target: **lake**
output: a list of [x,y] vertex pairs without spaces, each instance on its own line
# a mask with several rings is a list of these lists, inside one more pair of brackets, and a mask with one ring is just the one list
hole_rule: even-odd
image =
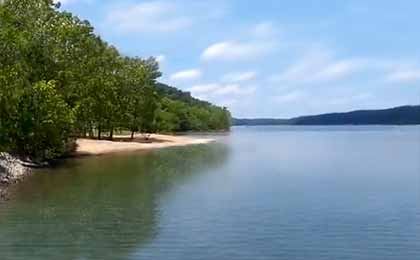
[[217,135],[214,144],[164,149],[156,151],[82,158],[69,160],[54,168],[41,170],[10,189],[11,201],[0,203],[0,259],[205,259],[249,260],[266,259],[322,259],[411,260],[420,259],[420,127],[368,126],[306,127],[280,126],[276,127],[235,127],[229,135]]

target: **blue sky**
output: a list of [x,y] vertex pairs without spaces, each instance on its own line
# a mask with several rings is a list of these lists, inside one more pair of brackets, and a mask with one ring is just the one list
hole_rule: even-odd
[[340,0],[261,0],[257,1],[235,0],[213,0],[203,1],[181,0],[144,1],[136,0],[63,0],[62,8],[90,21],[102,38],[114,45],[125,55],[146,57],[151,56],[158,57],[163,75],[160,81],[190,92],[195,96],[229,108],[235,117],[288,117],[337,111],[382,108],[408,104],[420,104],[420,15],[420,0]]

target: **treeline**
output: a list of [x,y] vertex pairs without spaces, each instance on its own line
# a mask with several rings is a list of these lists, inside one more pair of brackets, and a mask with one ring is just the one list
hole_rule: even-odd
[[79,136],[94,136],[99,139],[105,135],[111,140],[115,131],[124,130],[135,132],[169,132],[195,130],[209,130],[230,129],[230,115],[227,110],[192,98],[188,93],[180,92],[175,96],[170,88],[156,82],[161,75],[157,61],[153,58],[126,57],[121,55],[115,47],[109,45],[94,33],[94,29],[87,21],[83,21],[70,13],[59,11],[59,4],[54,4],[52,0],[0,0],[0,151],[8,151],[40,160],[48,159],[63,155],[72,145],[72,139]]
[[157,122],[159,131],[194,131],[225,130],[229,130],[231,123],[231,116],[229,112],[226,108],[221,108],[204,101],[193,98],[189,92],[184,92],[161,83],[157,83],[155,88],[157,93],[161,97],[160,108],[157,114]]
[[361,110],[343,113],[332,113],[309,116],[305,116],[288,119],[275,119],[265,118],[247,119],[233,119],[233,125],[242,126],[273,125],[420,125],[420,105],[415,106],[402,106],[388,109],[374,110]]

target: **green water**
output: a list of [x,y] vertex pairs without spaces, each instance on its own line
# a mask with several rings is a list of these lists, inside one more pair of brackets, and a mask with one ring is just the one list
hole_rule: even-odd
[[180,259],[184,260],[209,259],[298,259],[415,260],[420,258],[420,127],[376,127],[260,127],[234,128],[230,135],[216,136],[218,143],[136,153],[84,158],[68,161],[52,169],[41,170],[10,190],[11,201],[0,203],[0,259]]
[[11,189],[11,201],[0,206],[0,223],[1,259],[123,259],[136,249],[153,240],[159,232],[160,202],[164,197],[171,197],[174,188],[191,181],[221,164],[228,158],[228,148],[222,145],[210,145],[185,148],[168,149],[150,153],[139,153],[85,158],[68,161],[54,169],[44,170],[30,177],[23,183]]

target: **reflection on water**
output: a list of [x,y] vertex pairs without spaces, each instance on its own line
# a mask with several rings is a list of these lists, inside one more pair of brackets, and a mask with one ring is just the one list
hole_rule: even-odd
[[359,126],[307,127],[281,126],[277,127],[251,127],[235,128],[229,136],[217,136],[219,144],[203,145],[162,150],[144,154],[131,154],[86,158],[70,161],[65,165],[38,173],[14,188],[11,201],[0,205],[0,259],[117,259],[212,260],[216,259],[239,260],[276,260],[280,259],[307,260],[343,259],[354,260],[420,260],[420,126],[407,127]]
[[0,259],[124,259],[135,250],[155,237],[158,232],[159,210],[159,201],[162,195],[169,191],[175,186],[180,185],[222,164],[228,157],[228,149],[225,145],[215,144],[161,150],[152,153],[95,157],[72,160],[55,169],[44,170],[30,177],[23,183],[14,187],[11,191],[12,200],[0,206]]

